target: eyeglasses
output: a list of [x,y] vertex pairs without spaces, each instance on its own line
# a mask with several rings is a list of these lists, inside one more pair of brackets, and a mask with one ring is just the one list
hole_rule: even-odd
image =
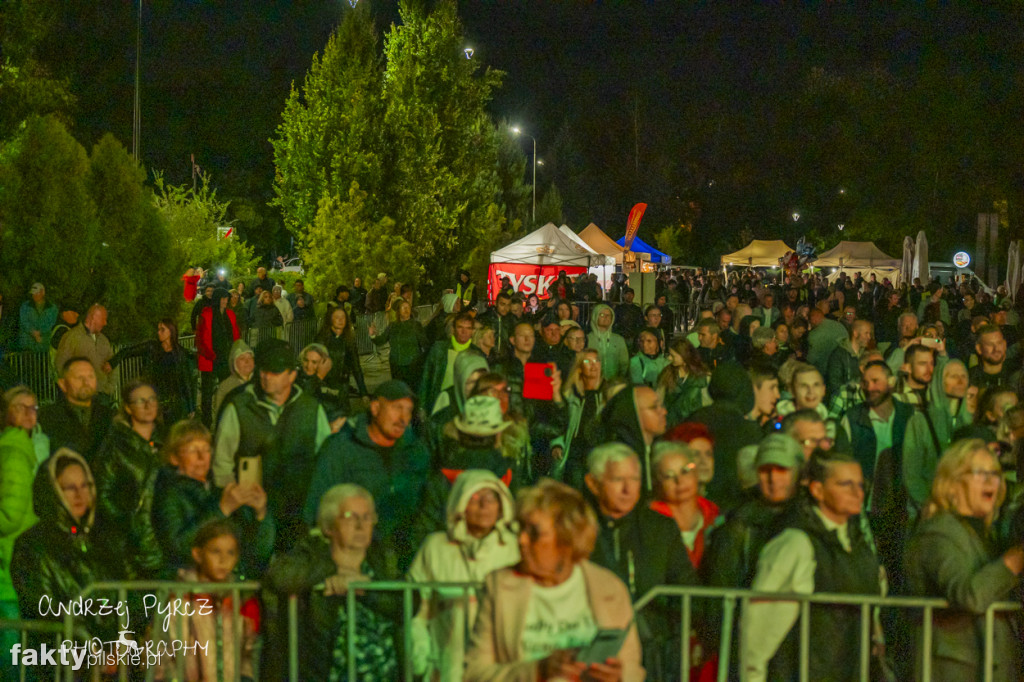
[[12,410],[15,408],[23,411],[38,412],[39,408],[38,404],[33,404],[29,405],[16,403],[11,405]]
[[802,445],[806,447],[820,447],[829,448],[833,443],[833,438],[825,437],[820,439],[808,438],[801,441]]
[[670,480],[674,481],[681,477],[688,475],[696,475],[697,465],[693,463],[688,463],[678,470],[671,470],[663,472],[659,472],[658,476],[660,480]]
[[377,518],[376,514],[371,512],[360,514],[350,511],[345,511],[339,516],[345,523],[354,523],[357,521],[364,525],[376,524]]
[[985,482],[992,480],[1000,480],[1002,473],[1001,469],[972,469],[967,473],[970,475]]

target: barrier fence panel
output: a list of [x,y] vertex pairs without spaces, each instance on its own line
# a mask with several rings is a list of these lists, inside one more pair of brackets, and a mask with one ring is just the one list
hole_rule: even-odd
[[[811,605],[858,607],[860,624],[859,677],[862,682],[871,682],[871,631],[875,610],[882,608],[922,611],[921,681],[931,682],[931,651],[934,638],[934,611],[951,608],[945,600],[933,598],[895,597],[841,594],[788,594],[737,589],[684,586],[657,586],[634,603],[634,612],[639,612],[660,597],[679,597],[681,606],[681,636],[680,679],[689,679],[692,658],[689,642],[690,625],[693,621],[693,599],[723,600],[723,612],[719,650],[718,673],[719,682],[729,679],[731,656],[733,652],[732,636],[735,630],[735,602],[741,600],[741,613],[757,601],[796,602],[799,606],[799,678],[801,682],[813,682],[809,677],[811,612]],[[998,602],[989,606],[985,613],[983,681],[992,682],[994,671],[994,633],[996,612],[1021,611],[1021,605],[1014,602]],[[745,672],[744,649],[741,645],[740,670]],[[741,671],[741,679],[747,678]]]
[[[28,637],[29,633],[36,633],[40,635],[53,635],[54,649],[59,649],[61,644],[64,629],[62,624],[57,622],[44,620],[16,620],[0,619],[0,633],[9,632],[19,632],[18,643],[20,647],[19,657],[30,645]],[[13,658],[14,652],[12,650],[0,652],[1,655],[10,657],[0,664],[0,671],[9,666],[14,666]],[[28,666],[19,665],[19,682],[26,682],[30,677],[28,673]],[[7,638],[3,639],[7,644]]]
[[[872,631],[879,608],[921,611],[922,679],[932,681],[931,647],[934,640],[934,612],[950,608],[942,599],[839,594],[788,594],[755,592],[750,590],[683,586],[660,586],[654,588],[633,604],[637,614],[660,598],[680,599],[680,679],[688,679],[691,667],[690,634],[694,624],[694,604],[699,600],[721,600],[723,605],[719,651],[718,679],[723,682],[729,678],[737,609],[742,613],[754,602],[773,601],[795,602],[799,609],[799,674],[801,682],[808,682],[812,606],[849,606],[859,613],[859,679],[866,682],[871,679]],[[356,679],[357,597],[367,592],[402,592],[402,632],[397,634],[404,650],[402,679],[413,680],[413,624],[416,597],[441,599],[462,607],[462,641],[468,644],[471,625],[466,617],[469,605],[481,586],[477,583],[384,581],[350,584],[346,597],[347,679]],[[144,582],[97,582],[82,590],[81,598],[117,593],[118,604],[129,604],[129,593],[148,593],[151,614],[157,605],[170,605],[173,598],[189,594],[230,593],[232,605],[234,680],[241,677],[242,620],[240,611],[243,593],[257,592],[261,586],[257,582],[219,583],[148,581]],[[95,642],[124,661],[132,660],[149,681],[157,678],[157,666],[138,664],[144,650],[150,664],[156,639],[135,629],[136,642],[127,641],[123,630],[117,641]],[[0,621],[0,629],[20,629],[24,648],[28,632],[49,633],[75,644],[75,616],[68,612],[62,624],[49,621]],[[994,636],[997,613],[1021,610],[1020,603],[1003,602],[990,605],[984,613],[984,682],[993,681],[995,661]],[[297,596],[291,595],[287,603],[289,680],[299,681],[299,629]],[[172,664],[179,679],[183,679],[185,656],[173,656]],[[167,639],[178,633],[169,628],[153,627],[167,647]],[[71,664],[63,667],[62,679],[70,681],[77,678]],[[118,665],[119,680],[129,680],[129,665]],[[263,643],[268,646],[280,646],[284,643]],[[740,647],[742,669],[744,648]],[[166,608],[157,617],[167,614]]]
[[[176,619],[185,609],[180,602],[172,601],[187,595],[227,594],[231,596],[233,681],[241,682],[241,651],[243,644],[243,626],[241,614],[242,593],[258,593],[261,584],[257,582],[213,583],[193,581],[112,581],[89,584],[79,595],[84,601],[92,595],[106,595],[117,592],[117,605],[129,605],[129,593],[143,592],[141,605],[157,619],[166,617],[165,626],[155,620],[148,637],[140,629],[120,630],[118,640],[103,642],[95,637],[85,642],[76,636],[74,613],[70,610],[64,615],[63,624],[55,624],[65,641],[77,647],[86,647],[91,668],[98,658],[101,664],[115,658],[119,682],[128,682],[131,668],[143,671],[146,682],[167,678],[168,665],[163,661],[165,657],[173,659],[173,679],[186,680],[185,657],[176,653],[189,643],[187,639],[177,640],[173,635],[186,636],[184,630],[174,630]],[[63,667],[61,677],[68,682],[73,682],[77,676],[71,661]],[[213,646],[218,657],[223,657],[224,653],[219,646],[224,640],[219,629]],[[216,627],[222,627],[219,612],[215,617]],[[289,629],[297,627],[296,618],[289,621]],[[127,640],[128,633],[135,634],[134,640]],[[132,680],[138,679],[138,675],[131,675]]]
[[482,586],[478,583],[381,581],[377,582],[357,583],[349,584],[346,597],[347,621],[347,680],[356,680],[356,636],[357,632],[356,613],[356,593],[368,591],[402,592],[403,602],[403,661],[403,680],[414,680],[413,665],[412,621],[416,614],[413,611],[414,592],[420,592],[426,600],[434,591],[441,595],[452,591],[462,593],[464,642],[469,643],[468,632],[472,627],[465,615],[468,610],[469,601]]

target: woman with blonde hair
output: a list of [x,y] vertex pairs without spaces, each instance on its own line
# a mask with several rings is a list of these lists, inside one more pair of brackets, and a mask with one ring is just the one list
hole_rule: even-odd
[[[930,497],[922,513],[922,520],[908,545],[905,557],[908,583],[913,595],[942,598],[949,601],[951,607],[934,615],[931,651],[924,651],[919,632],[917,664],[920,668],[924,655],[932,660],[932,679],[951,680],[982,680],[984,654],[981,633],[985,631],[985,612],[991,604],[1010,598],[1019,583],[1019,576],[1024,569],[1024,550],[1019,537],[1001,556],[997,550],[992,525],[1005,496],[1006,487],[998,461],[981,438],[954,442],[938,463]],[[994,623],[994,680],[1019,680],[1021,667],[1020,645],[1009,613],[996,611]]]
[[[597,517],[580,492],[548,478],[536,486],[521,491],[516,502],[521,560],[516,567],[497,570],[487,577],[466,661],[464,680],[531,679],[578,679],[582,677],[611,681],[644,680],[640,645],[627,588],[613,573],[588,561],[597,538]],[[629,629],[617,656],[599,663],[576,661],[581,649],[585,649],[602,629]]]
[[[581,483],[585,462],[585,456],[591,447],[587,437],[605,404],[603,371],[599,350],[592,348],[586,348],[579,352],[563,388],[563,397],[567,407],[568,421],[565,433],[552,441],[552,455],[555,461],[552,475],[571,484]],[[566,478],[565,471],[576,472],[571,478]]]

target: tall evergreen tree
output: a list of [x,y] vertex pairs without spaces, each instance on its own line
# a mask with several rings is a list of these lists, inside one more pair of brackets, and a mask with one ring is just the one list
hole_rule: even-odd
[[100,246],[96,206],[89,191],[90,162],[85,150],[56,118],[31,116],[27,119],[21,133],[0,146],[0,269],[4,274],[0,284],[7,299],[17,300],[25,296],[28,288],[34,281],[44,282],[51,299],[72,305],[86,305]]
[[95,300],[103,301],[110,311],[110,333],[115,337],[133,339],[152,337],[155,332],[155,321],[161,317],[176,315],[182,301],[179,277],[185,264],[180,252],[174,249],[165,221],[154,204],[151,189],[144,184],[145,172],[131,157],[125,147],[108,133],[94,146],[90,160],[91,171],[88,186],[97,208],[98,236],[101,242],[97,270],[101,275],[92,279],[90,290]]
[[401,24],[392,26],[386,37],[383,62],[378,56],[368,10],[360,7],[348,14],[320,57],[315,59],[302,89],[292,90],[275,140],[277,206],[281,207],[286,226],[298,236],[303,256],[312,273],[316,262],[329,269],[332,277],[314,276],[324,294],[338,282],[384,270],[403,281],[417,282],[435,290],[448,285],[456,269],[466,263],[474,249],[498,240],[505,219],[503,201],[516,194],[505,192],[499,172],[499,134],[484,110],[501,75],[464,58],[461,26],[453,0],[443,0],[429,13],[411,3],[401,4]]

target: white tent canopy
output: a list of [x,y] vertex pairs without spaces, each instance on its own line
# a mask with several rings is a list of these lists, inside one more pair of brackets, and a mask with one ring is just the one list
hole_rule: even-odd
[[786,253],[794,250],[781,240],[753,240],[749,245],[738,251],[721,257],[721,265],[728,265],[754,267],[775,267],[779,265],[779,259],[784,257]]
[[518,263],[536,265],[569,266],[588,267],[603,264],[604,256],[599,255],[583,243],[578,243],[563,233],[551,222],[515,242],[491,253],[490,263]]
[[568,237],[574,242],[593,255],[594,260],[592,265],[595,266],[615,265],[615,257],[600,254],[589,245],[566,225],[562,225],[557,229]]
[[900,268],[901,261],[885,254],[873,242],[859,241],[841,241],[837,246],[820,254],[812,264],[815,267],[833,267],[854,269],[895,270]]

